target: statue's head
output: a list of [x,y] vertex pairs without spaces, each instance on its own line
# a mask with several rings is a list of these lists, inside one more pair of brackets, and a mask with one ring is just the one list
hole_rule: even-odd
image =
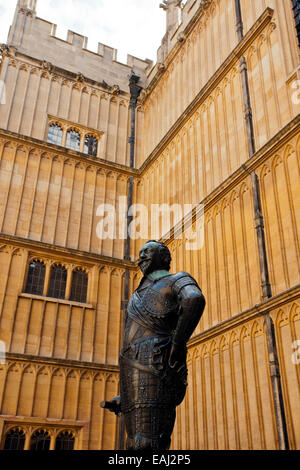
[[168,248],[164,243],[152,240],[146,242],[140,251],[138,264],[143,274],[145,275],[149,274],[154,271],[159,270],[165,270],[169,271],[170,268],[171,258],[170,252]]

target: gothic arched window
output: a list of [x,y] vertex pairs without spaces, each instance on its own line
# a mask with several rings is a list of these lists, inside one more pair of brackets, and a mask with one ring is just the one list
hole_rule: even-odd
[[49,431],[39,430],[34,433],[31,438],[30,449],[31,450],[49,450],[50,448],[50,436],[48,432]]
[[66,286],[67,278],[67,272],[66,268],[61,265],[54,265],[51,269],[50,280],[48,294],[49,297],[60,299],[64,299],[65,297]]
[[72,433],[68,431],[62,431],[58,436],[56,440],[56,443],[55,450],[74,450],[74,447],[75,439]]
[[22,450],[24,449],[25,441],[25,434],[23,430],[15,429],[14,429],[9,432],[6,436],[4,447],[4,450]]
[[57,124],[51,124],[48,131],[48,142],[57,145],[62,145],[62,141],[63,131],[61,127]]
[[71,293],[70,300],[78,302],[85,303],[87,298],[88,274],[82,270],[77,270],[73,272],[71,288]]
[[25,292],[29,294],[39,295],[43,295],[44,284],[45,276],[46,269],[44,263],[36,260],[35,260],[30,263],[29,267],[27,280]]
[[85,137],[84,148],[84,153],[96,157],[98,152],[98,141],[94,136],[90,136],[90,135]]
[[69,130],[67,133],[66,147],[73,150],[79,151],[80,149],[80,134],[75,130]]

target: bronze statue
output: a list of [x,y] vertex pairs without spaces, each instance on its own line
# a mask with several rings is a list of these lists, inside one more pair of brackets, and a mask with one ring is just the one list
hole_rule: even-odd
[[126,313],[122,348],[120,354],[120,396],[109,402],[102,402],[101,406],[124,416],[127,435],[126,450],[140,450],[161,451],[169,448],[176,415],[176,408],[184,399],[187,383],[186,344],[201,318],[205,305],[205,299],[196,281],[185,271],[174,274],[169,273],[171,258],[169,250],[162,242],[148,241],[141,250],[138,264],[144,276],[129,301]]

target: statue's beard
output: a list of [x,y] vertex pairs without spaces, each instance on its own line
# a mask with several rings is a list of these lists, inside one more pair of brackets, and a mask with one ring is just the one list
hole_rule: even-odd
[[138,264],[143,274],[146,275],[158,269],[159,269],[159,267],[153,258],[149,258],[138,261]]
[[151,258],[147,258],[149,259],[144,259],[140,261],[138,263],[141,270],[144,275],[149,273],[150,272],[152,267],[153,261]]

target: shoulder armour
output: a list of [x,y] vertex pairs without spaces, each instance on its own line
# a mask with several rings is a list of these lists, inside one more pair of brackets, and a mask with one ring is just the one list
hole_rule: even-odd
[[182,271],[173,275],[174,283],[173,281],[172,287],[174,292],[178,295],[183,287],[190,285],[194,285],[199,288],[199,287],[196,281],[191,275],[184,271]]

